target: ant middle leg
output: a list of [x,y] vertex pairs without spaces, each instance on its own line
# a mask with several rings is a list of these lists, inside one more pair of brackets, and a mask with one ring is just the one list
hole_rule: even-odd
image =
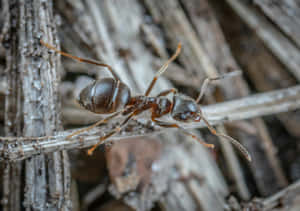
[[57,53],[69,58],[73,59],[77,61],[82,62],[99,66],[105,67],[110,71],[114,78],[118,81],[120,81],[120,79],[116,72],[115,72],[111,66],[104,63],[100,63],[100,62],[88,59],[82,58],[75,56],[74,56],[70,54],[59,50],[53,46],[47,43],[46,43],[42,40],[40,40],[40,42],[41,44],[49,49],[53,50]]
[[145,96],[148,96],[153,88],[159,76],[163,74],[166,70],[167,69],[169,64],[176,59],[179,54],[181,50],[181,43],[179,43],[177,47],[177,49],[175,53],[173,55],[159,70],[155,75],[147,89],[145,93]]
[[88,127],[78,130],[67,136],[67,139],[69,139],[76,135],[77,135],[83,132],[88,131],[101,124],[107,123],[108,121],[121,114],[127,113],[129,110],[129,113],[128,114],[132,112],[133,111],[131,111],[133,107],[131,106],[130,106],[120,111],[116,112],[113,114],[95,123]]
[[144,110],[137,110],[137,109],[135,110],[122,122],[120,126],[114,129],[104,136],[99,138],[101,139],[92,147],[87,151],[88,155],[92,155],[94,150],[104,141],[115,134],[119,132],[125,127],[128,122],[132,117],[137,115],[143,111]]
[[209,77],[205,79],[202,85],[199,96],[197,97],[196,102],[198,104],[200,102],[204,95],[207,90],[208,86],[212,81],[216,81],[231,77],[233,77],[241,74],[241,71],[235,71],[228,73],[215,77]]
[[179,126],[178,124],[174,123],[165,122],[158,120],[154,118],[152,118],[152,121],[157,125],[161,127],[170,128],[177,128],[181,130],[184,134],[189,136],[198,141],[198,142],[206,147],[210,148],[214,148],[214,145],[213,144],[209,144],[205,142],[192,133],[189,132],[185,129]]

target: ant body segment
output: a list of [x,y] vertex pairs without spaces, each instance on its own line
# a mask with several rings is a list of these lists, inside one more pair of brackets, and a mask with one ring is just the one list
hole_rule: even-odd
[[[44,46],[62,55],[78,61],[105,67],[111,72],[113,78],[104,78],[93,82],[84,88],[80,93],[78,101],[81,106],[90,111],[99,114],[111,114],[111,115],[86,128],[76,131],[67,137],[68,139],[85,131],[87,131],[101,124],[105,123],[119,115],[127,116],[125,120],[116,128],[101,138],[98,143],[88,150],[88,154],[92,155],[93,152],[103,141],[117,133],[124,127],[126,126],[127,122],[135,116],[149,109],[151,113],[151,119],[153,123],[161,127],[172,128],[177,128],[187,135],[192,137],[205,146],[209,148],[214,148],[214,145],[206,143],[190,132],[175,123],[166,122],[159,120],[159,118],[168,114],[175,120],[182,122],[200,122],[202,119],[210,131],[215,135],[228,140],[238,148],[248,161],[251,161],[251,157],[247,150],[237,141],[231,137],[225,134],[217,132],[204,117],[198,104],[202,98],[208,85],[212,81],[219,80],[229,76],[229,77],[237,75],[238,71],[231,72],[214,78],[207,78],[204,82],[197,100],[188,97],[180,94],[174,88],[160,92],[157,96],[151,97],[149,96],[157,80],[166,70],[169,64],[177,58],[181,50],[181,44],[179,43],[176,51],[172,57],[161,67],[152,80],[144,95],[132,96],[129,88],[125,83],[124,84],[110,65],[91,60],[80,58],[61,51],[41,40],[40,43]],[[169,100],[166,96],[170,94],[174,94],[172,100]]]

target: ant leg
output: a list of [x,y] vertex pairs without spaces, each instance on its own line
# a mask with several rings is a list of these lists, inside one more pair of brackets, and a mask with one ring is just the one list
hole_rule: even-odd
[[114,78],[118,81],[120,81],[120,79],[116,72],[115,72],[111,66],[106,64],[102,63],[92,60],[81,58],[59,50],[53,46],[47,43],[46,43],[42,40],[40,40],[40,42],[41,44],[49,49],[53,50],[57,53],[69,58],[73,59],[77,61],[95,65],[105,67],[110,71]]
[[117,128],[106,135],[102,137],[101,136],[99,142],[98,142],[91,148],[87,151],[87,154],[91,156],[93,153],[93,152],[102,142],[116,133],[118,133],[121,129],[122,128],[118,127]]
[[241,71],[235,71],[221,75],[217,77],[214,77],[210,78],[210,77],[205,79],[201,88],[199,96],[197,98],[196,103],[198,104],[204,95],[206,91],[209,84],[213,81],[221,80],[225,78],[233,77],[241,74]]
[[145,96],[148,96],[149,95],[157,80],[159,76],[163,74],[168,67],[169,64],[176,59],[179,54],[181,50],[181,43],[179,43],[177,47],[177,49],[175,53],[173,55],[159,70],[155,75],[147,89],[145,93]]
[[108,138],[119,132],[125,127],[127,123],[133,116],[137,115],[144,110],[136,110],[132,112],[121,124],[121,125],[110,132],[106,135],[102,137],[100,137],[100,140],[92,147],[87,151],[88,155],[92,155],[94,150],[104,141]]
[[156,96],[157,97],[165,96],[171,93],[177,94],[175,93],[179,92],[176,90],[178,89],[173,88],[163,91]]
[[117,112],[108,117],[97,122],[90,126],[76,131],[66,137],[66,139],[69,139],[76,135],[77,135],[83,132],[88,131],[101,124],[105,123],[111,119],[117,116],[122,112],[124,111],[120,111],[118,112]]
[[160,121],[154,118],[152,118],[152,121],[156,124],[161,127],[171,128],[174,127],[180,129],[184,134],[189,136],[198,141],[198,142],[206,147],[210,148],[214,148],[214,145],[213,144],[209,144],[200,139],[195,135],[189,132],[185,129],[179,126],[178,124],[165,122]]
[[212,132],[211,133],[219,137],[222,137],[228,140],[239,149],[241,153],[245,156],[248,161],[251,162],[252,159],[249,153],[242,144],[241,145],[238,141],[227,135],[216,131],[210,124],[203,116],[200,111],[200,113],[201,117],[206,125],[207,125],[208,129]]

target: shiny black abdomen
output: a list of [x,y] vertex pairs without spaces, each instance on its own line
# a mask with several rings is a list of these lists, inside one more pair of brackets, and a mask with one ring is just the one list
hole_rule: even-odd
[[100,114],[107,114],[115,112],[125,107],[125,106],[129,101],[131,97],[130,91],[126,84],[117,81],[112,78],[103,78],[105,79],[98,80],[94,82],[81,91],[80,96],[79,103],[84,107],[92,112]]

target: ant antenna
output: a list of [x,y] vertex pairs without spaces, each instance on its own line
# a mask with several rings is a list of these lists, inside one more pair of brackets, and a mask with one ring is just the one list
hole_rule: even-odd
[[201,112],[199,114],[204,122],[207,126],[211,133],[219,137],[222,137],[228,140],[234,145],[236,146],[249,162],[253,161],[252,160],[252,159],[249,152],[245,149],[245,147],[236,140],[231,137],[227,135],[216,131],[204,117]]
[[238,70],[236,71],[230,72],[216,77],[208,78],[205,79],[201,88],[200,94],[199,95],[196,101],[197,105],[200,102],[204,95],[206,91],[208,86],[212,81],[221,80],[227,78],[234,77],[242,74],[242,72]]
[[119,77],[116,72],[115,72],[111,66],[104,63],[102,63],[92,60],[81,58],[59,50],[53,46],[47,43],[46,43],[42,40],[40,40],[40,42],[41,44],[49,49],[53,50],[57,53],[69,58],[73,59],[77,61],[95,65],[105,67],[110,71],[113,76],[117,81],[121,81]]

